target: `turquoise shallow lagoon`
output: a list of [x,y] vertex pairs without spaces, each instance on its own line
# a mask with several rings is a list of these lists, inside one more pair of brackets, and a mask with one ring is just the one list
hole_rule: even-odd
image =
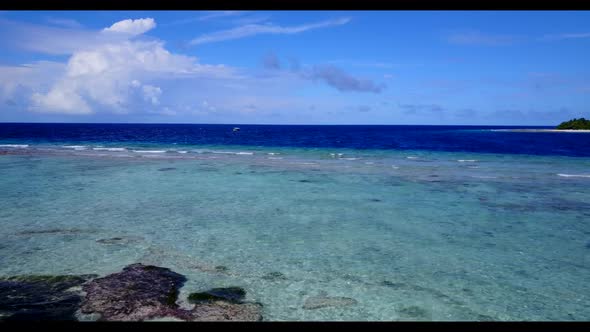
[[[184,299],[189,291],[237,285],[247,290],[246,300],[262,302],[264,320],[453,320],[589,320],[590,311],[590,158],[418,151],[360,150],[329,148],[274,148],[218,146],[137,146],[133,148],[62,146],[5,146],[0,161],[0,275],[33,274],[107,274],[120,271],[126,265],[137,262],[167,267],[188,277],[179,298]],[[304,310],[305,299],[322,294],[353,298],[355,305]]]

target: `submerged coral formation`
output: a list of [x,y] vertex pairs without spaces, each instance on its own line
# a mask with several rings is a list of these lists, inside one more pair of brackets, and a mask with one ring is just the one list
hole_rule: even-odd
[[137,263],[127,266],[120,272],[99,278],[95,275],[67,276],[18,276],[0,279],[0,321],[19,320],[76,320],[76,312],[95,317],[101,321],[131,321],[166,320],[195,321],[262,321],[262,304],[242,302],[247,292],[240,287],[216,288],[201,293],[192,293],[189,297],[189,301],[196,304],[190,309],[181,308],[177,303],[179,291],[186,281],[185,276],[162,267]]

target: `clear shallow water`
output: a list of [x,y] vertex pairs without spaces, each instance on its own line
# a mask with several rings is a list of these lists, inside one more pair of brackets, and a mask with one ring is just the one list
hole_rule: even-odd
[[[9,139],[2,141],[0,165],[0,275],[30,274],[109,274],[137,261],[170,268],[189,277],[180,298],[192,291],[225,286],[244,286],[248,299],[264,303],[264,320],[587,320],[590,316],[590,176],[590,158],[562,156],[455,151],[363,149],[316,147],[163,144],[159,143],[114,144],[110,142],[65,141],[55,142]],[[320,294],[354,298],[358,303],[352,306],[307,310],[301,308],[307,298]],[[264,276],[279,271],[286,278],[270,280]],[[113,245],[100,240],[117,237],[124,239]],[[92,149],[116,146],[119,150]]]

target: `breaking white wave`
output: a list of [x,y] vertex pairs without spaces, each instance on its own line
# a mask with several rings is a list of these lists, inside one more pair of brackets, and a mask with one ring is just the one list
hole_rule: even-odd
[[165,150],[133,150],[133,152],[140,153],[164,153],[167,151]]
[[236,152],[226,151],[211,151],[212,153],[217,154],[236,154]]
[[567,174],[559,173],[558,176],[565,177],[577,177],[590,178],[590,174]]
[[79,151],[83,150],[87,150],[87,146],[79,145],[64,145],[66,146],[62,146],[62,148],[71,149]]
[[[230,151],[220,151],[214,150],[210,152],[214,154],[223,154],[242,155],[252,155],[255,153],[251,152],[246,152],[242,151],[238,152]],[[210,151],[200,150],[201,152],[198,153],[205,153]]]
[[25,144],[2,144],[0,147],[18,148],[26,148],[30,146],[26,144]]
[[110,148],[100,147],[96,147],[92,149],[98,151],[110,151],[114,152],[121,151],[127,151],[127,149],[125,148]]
[[412,156],[409,156],[405,158],[409,159],[417,159],[420,157]]
[[464,160],[466,159],[461,159],[456,161],[461,162],[478,162],[478,160],[472,159]]

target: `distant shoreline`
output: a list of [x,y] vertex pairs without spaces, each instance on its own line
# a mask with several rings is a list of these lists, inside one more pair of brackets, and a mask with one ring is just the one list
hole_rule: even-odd
[[521,132],[557,132],[576,133],[590,133],[590,130],[582,129],[530,129],[491,129],[491,131],[500,131]]

